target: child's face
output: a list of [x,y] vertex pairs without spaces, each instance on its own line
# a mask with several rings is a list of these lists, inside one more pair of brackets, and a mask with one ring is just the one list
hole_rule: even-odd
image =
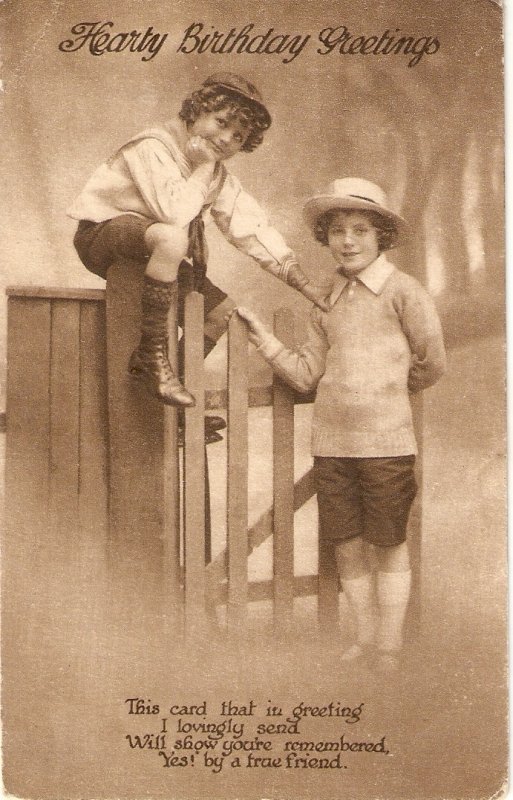
[[236,117],[230,118],[232,113],[229,107],[217,111],[203,112],[189,128],[190,135],[197,135],[205,139],[214,151],[217,160],[222,161],[229,159],[242,149],[249,133],[249,127]]
[[340,266],[346,276],[356,275],[372,263],[379,256],[378,237],[378,232],[366,215],[356,211],[338,211],[331,220],[328,229],[328,245],[334,259]]

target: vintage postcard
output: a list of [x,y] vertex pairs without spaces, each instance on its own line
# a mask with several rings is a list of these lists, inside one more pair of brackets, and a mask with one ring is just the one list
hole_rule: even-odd
[[0,6],[2,48],[3,166],[1,442],[5,511],[2,544],[2,776],[4,796],[35,800],[354,800],[486,800],[508,792],[503,10],[492,0],[348,2],[341,0],[175,0],[5,0]]

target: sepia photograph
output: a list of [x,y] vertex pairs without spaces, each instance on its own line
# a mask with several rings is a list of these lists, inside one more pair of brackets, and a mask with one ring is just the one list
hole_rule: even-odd
[[3,210],[0,352],[0,462],[2,470],[1,686],[2,780],[4,796],[32,800],[490,800],[508,792],[508,625],[503,8],[494,0],[357,0],[190,0],[5,0],[0,4]]

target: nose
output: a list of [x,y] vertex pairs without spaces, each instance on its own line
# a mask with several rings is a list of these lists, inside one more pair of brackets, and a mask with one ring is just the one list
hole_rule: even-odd
[[350,230],[346,230],[343,234],[342,239],[344,244],[351,245],[355,244],[354,243],[354,238],[352,233]]
[[219,141],[227,145],[230,144],[231,141],[233,137],[233,131],[230,130],[225,128],[226,129],[221,130],[218,137]]

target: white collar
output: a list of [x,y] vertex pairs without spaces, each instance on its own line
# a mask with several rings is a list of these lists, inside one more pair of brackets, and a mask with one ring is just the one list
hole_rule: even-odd
[[[386,258],[385,254],[381,254],[378,258],[363,270],[356,275],[355,279],[361,282],[376,295],[380,294],[389,276],[391,275],[395,268]],[[350,280],[342,274],[337,272],[330,298],[330,307],[336,303],[344,289]]]
[[186,122],[178,116],[165,122],[164,127],[175,139],[178,146],[184,151],[189,137],[189,135]]

